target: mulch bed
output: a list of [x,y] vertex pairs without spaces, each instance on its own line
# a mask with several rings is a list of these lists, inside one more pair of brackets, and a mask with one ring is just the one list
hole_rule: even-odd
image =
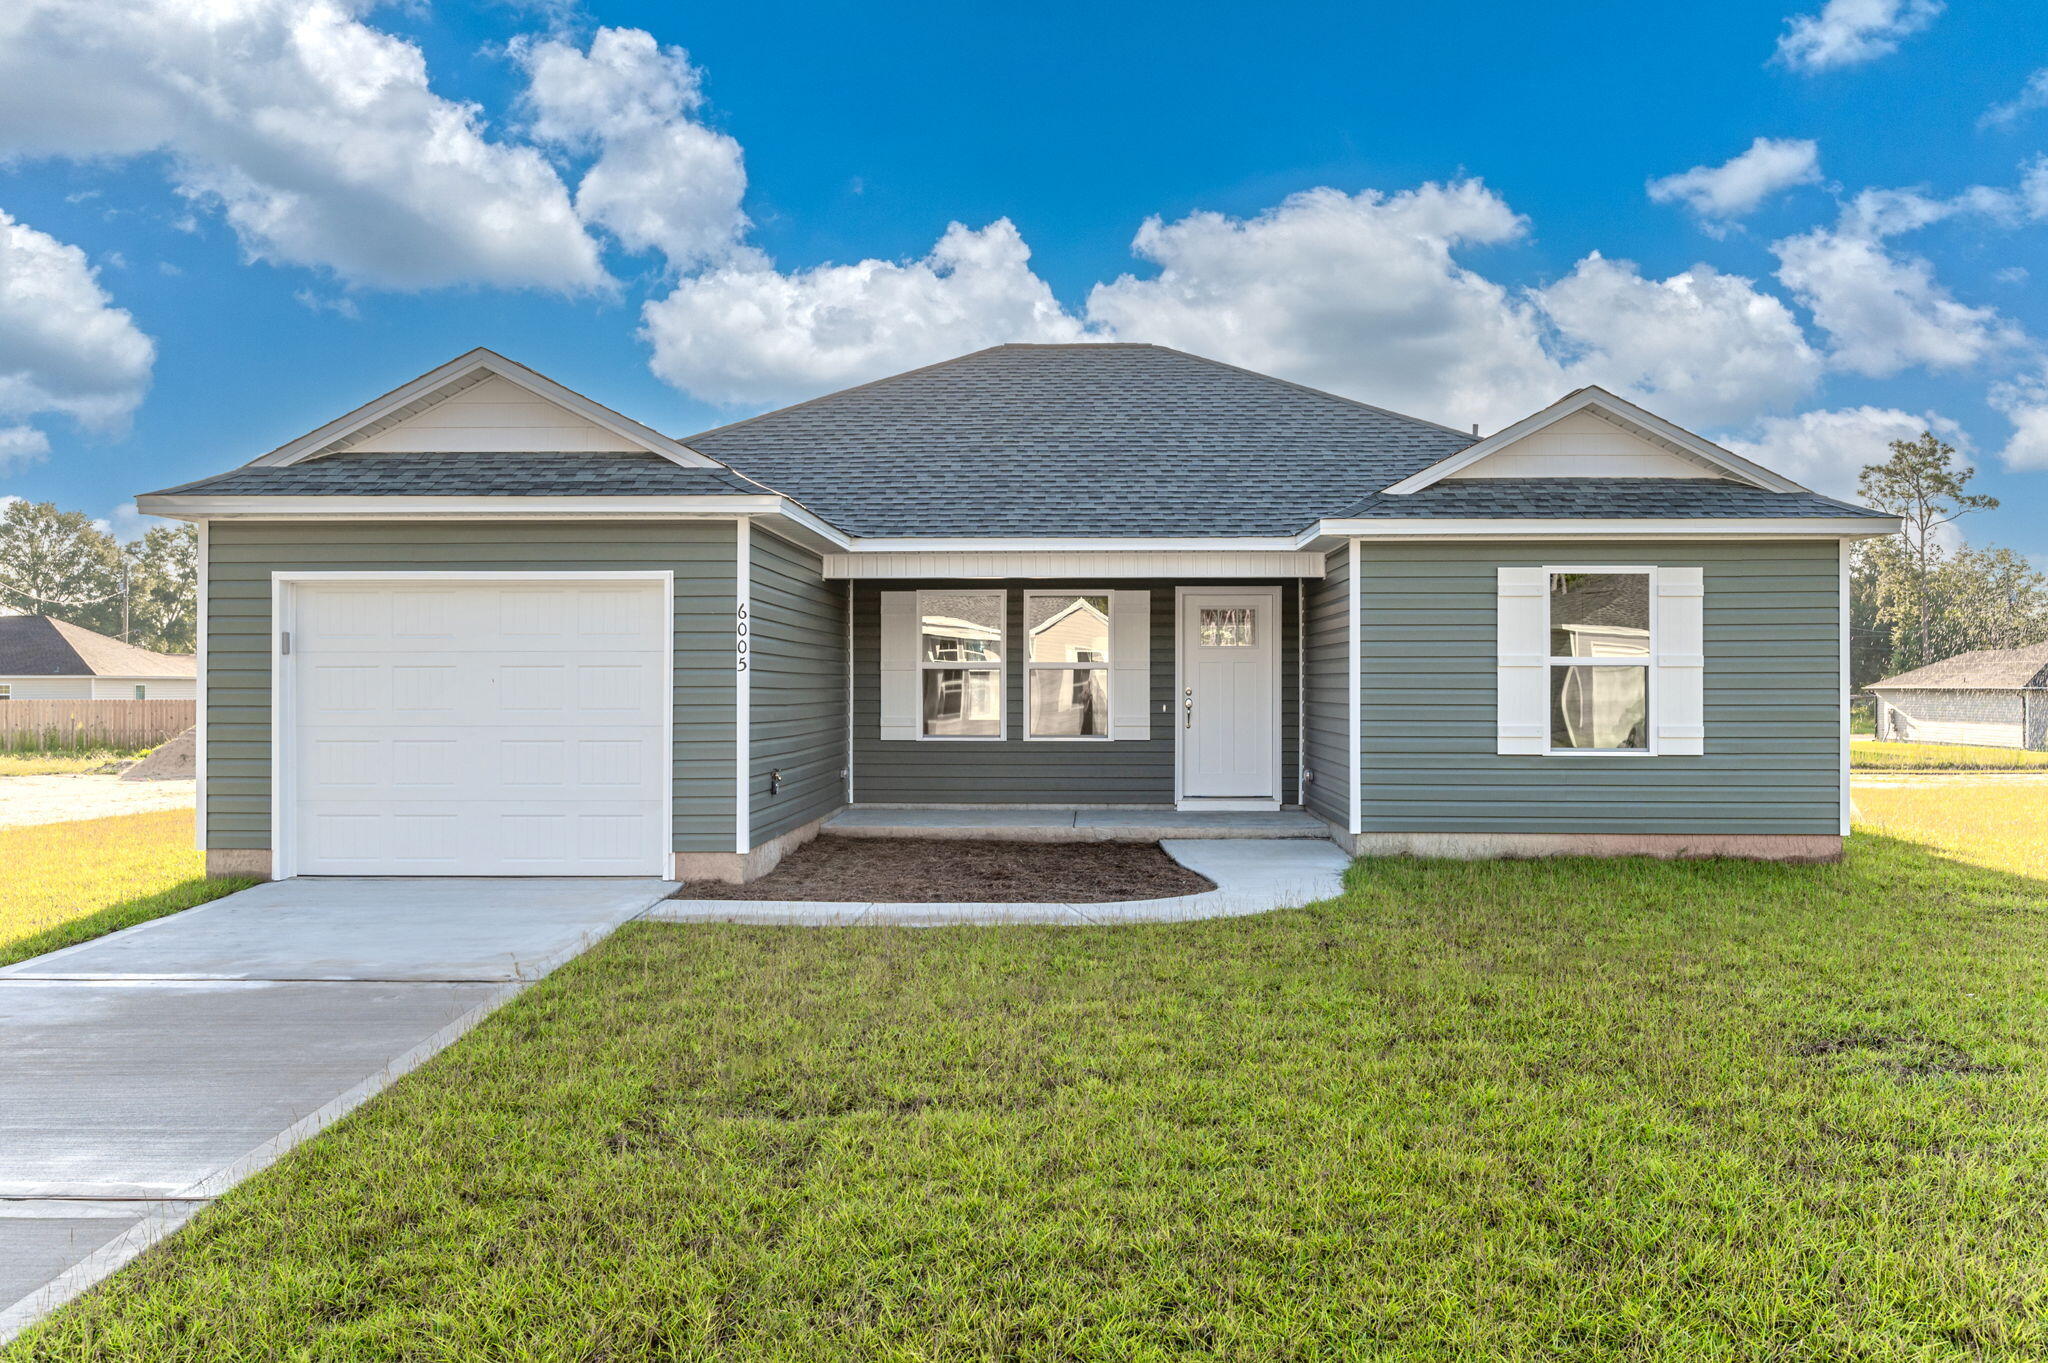
[[1169,858],[1156,844],[1105,842],[1040,842],[905,838],[851,838],[824,836],[796,850],[766,876],[744,885],[692,881],[673,897],[684,899],[864,902],[1092,903],[1177,896],[1210,891],[1214,883]]

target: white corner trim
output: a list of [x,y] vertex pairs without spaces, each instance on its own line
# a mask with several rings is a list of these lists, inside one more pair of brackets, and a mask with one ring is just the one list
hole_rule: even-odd
[[389,413],[428,396],[440,388],[482,370],[506,380],[602,428],[685,467],[718,468],[723,464],[493,351],[480,346],[250,462],[250,466],[277,467],[292,465],[355,433]]
[[735,852],[743,855],[751,850],[751,522],[742,516],[735,524],[735,675],[736,697]]
[[1383,489],[1388,495],[1406,495],[1423,490],[1449,476],[1471,466],[1515,442],[1580,411],[1592,409],[1619,422],[1744,481],[1776,492],[1804,492],[1808,489],[1600,388],[1587,386],[1451,456]]
[[1363,726],[1362,697],[1362,654],[1361,547],[1359,538],[1352,538],[1349,544],[1349,628],[1349,772],[1350,776],[1349,831],[1354,836],[1362,833],[1362,748]]
[[1839,752],[1839,831],[1844,836],[1851,834],[1853,817],[1850,722],[1851,716],[1851,545],[1846,539],[1839,544],[1838,603],[1840,718]]
[[207,791],[208,677],[208,612],[210,537],[208,522],[197,524],[196,564],[195,719],[194,737],[195,787],[195,849],[203,853],[208,849]]
[[296,586],[361,582],[470,582],[631,581],[659,583],[663,596],[664,661],[663,690],[669,702],[663,707],[661,852],[651,875],[665,880],[672,868],[675,794],[674,729],[675,656],[674,571],[670,569],[597,570],[273,570],[270,576],[270,664],[269,745],[270,767],[269,814],[273,880],[294,877],[296,770],[284,760],[287,737],[284,726],[296,700],[295,666],[284,650],[284,638],[295,625]]

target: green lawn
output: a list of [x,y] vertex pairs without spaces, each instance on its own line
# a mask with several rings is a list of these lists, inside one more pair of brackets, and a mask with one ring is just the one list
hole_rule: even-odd
[[1975,771],[2048,770],[2048,752],[1980,746],[1871,741],[1851,744],[1851,762],[1854,769],[1868,771]]
[[26,1338],[14,1357],[67,1360],[242,1358],[721,1360],[1600,1358],[1775,1359],[2040,1357],[2048,1345],[2048,883],[1996,867],[1966,839],[1940,853],[1871,833],[1843,865],[1360,862],[1342,899],[1304,911],[1186,926],[824,931],[636,925],[534,989],[422,1070],[228,1197],[163,1247]]
[[193,849],[193,812],[179,809],[0,830],[0,966],[195,905],[247,886],[247,880],[206,879],[201,855]]

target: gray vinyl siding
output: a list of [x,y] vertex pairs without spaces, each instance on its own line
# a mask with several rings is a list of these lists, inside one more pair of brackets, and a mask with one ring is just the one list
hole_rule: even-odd
[[[1174,798],[1175,587],[1180,585],[1228,587],[1271,584],[1117,581],[1115,588],[1150,591],[1151,739],[1093,743],[1028,741],[1024,740],[1022,666],[1016,642],[1023,634],[1023,591],[1103,589],[1102,582],[906,582],[889,584],[888,589],[1006,589],[1008,601],[1005,694],[1009,736],[1002,740],[930,742],[880,740],[880,584],[855,585],[854,794],[855,803],[906,804],[1172,805]],[[1282,583],[1282,801],[1294,803],[1299,759],[1296,716],[1299,675],[1296,618],[1296,583]]]
[[674,701],[675,851],[733,850],[734,694],[735,531],[732,522],[598,523],[264,523],[220,521],[209,528],[206,846],[217,849],[269,849],[271,574],[275,571],[354,570],[674,570],[676,647]]
[[1306,788],[1306,807],[1342,830],[1349,828],[1351,767],[1350,698],[1351,657],[1350,642],[1350,564],[1348,541],[1327,555],[1325,577],[1306,583],[1305,624],[1306,673],[1304,735],[1310,780]]
[[[820,557],[754,527],[750,536],[750,836],[755,847],[834,811],[845,803],[847,723],[845,583],[824,581]],[[770,795],[770,775],[781,771],[780,792]]]
[[[1542,545],[1377,544],[1362,545],[1363,828],[1368,832],[1834,834],[1839,828],[1840,711],[1838,561],[1836,543],[1728,542]],[[1703,565],[1705,598],[1704,756],[1616,757],[1501,756],[1495,752],[1496,566],[1557,563]]]

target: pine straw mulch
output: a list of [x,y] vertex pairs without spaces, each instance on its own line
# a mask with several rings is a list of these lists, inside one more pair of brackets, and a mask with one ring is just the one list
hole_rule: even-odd
[[673,897],[684,899],[910,903],[955,902],[996,903],[1095,903],[1202,893],[1214,888],[1213,882],[1173,861],[1156,843],[987,841],[963,839],[820,837],[789,855],[770,874],[744,885],[692,881]]

